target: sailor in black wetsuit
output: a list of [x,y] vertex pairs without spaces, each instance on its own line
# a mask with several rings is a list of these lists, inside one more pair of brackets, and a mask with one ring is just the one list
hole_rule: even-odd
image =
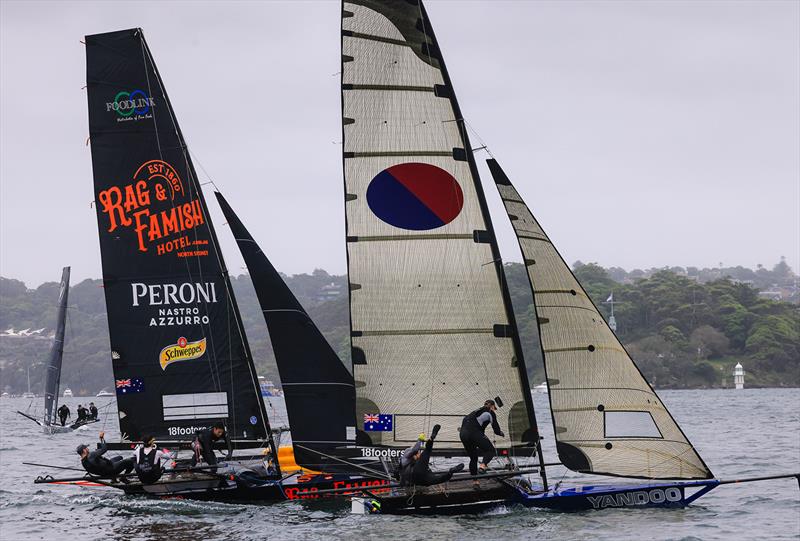
[[489,463],[496,454],[495,448],[483,431],[491,423],[494,433],[503,438],[504,434],[499,425],[495,414],[497,408],[494,400],[487,400],[483,407],[472,412],[463,418],[460,430],[460,438],[468,456],[470,457],[469,468],[471,475],[478,475],[478,453],[482,450],[483,458],[480,468],[480,472],[485,472]]
[[435,473],[431,471],[429,464],[434,441],[441,427],[437,423],[434,427],[432,432],[423,449],[416,452],[401,470],[400,479],[401,484],[405,486],[415,485],[428,486],[445,482],[451,479],[454,473],[461,471],[464,467],[464,464],[459,464],[444,472]]
[[82,423],[85,419],[87,415],[87,411],[80,403],[77,408],[77,419],[76,423]]
[[220,440],[224,440],[228,447],[228,454],[225,460],[229,460],[232,454],[231,443],[227,436],[223,422],[217,422],[212,427],[203,429],[197,432],[192,443],[192,448],[194,452],[191,464],[192,467],[196,466],[201,460],[212,466],[217,465],[217,458],[214,452],[213,445]]
[[[109,478],[113,482],[117,482],[117,476],[121,473],[128,474],[133,470],[134,466],[133,458],[124,459],[120,456],[116,456],[109,459],[103,456],[107,451],[107,447],[104,437],[104,432],[100,431],[99,435],[100,443],[99,448],[95,451],[90,452],[87,445],[83,444],[79,445],[76,452],[81,456],[81,462],[85,470],[94,475],[104,478]],[[127,479],[123,477],[121,482],[128,483]]]
[[62,427],[65,426],[65,421],[66,423],[67,418],[71,416],[71,413],[68,407],[64,404],[62,404],[57,411],[58,416]]
[[98,416],[98,410],[96,406],[95,406],[93,402],[91,402],[89,406],[89,417],[88,415],[89,420],[97,420]]

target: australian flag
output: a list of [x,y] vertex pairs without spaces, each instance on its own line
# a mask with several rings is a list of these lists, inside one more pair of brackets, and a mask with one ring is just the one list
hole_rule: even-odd
[[139,378],[131,378],[129,379],[118,379],[115,381],[116,391],[117,395],[121,395],[135,393],[139,393],[144,391],[143,379]]
[[364,414],[364,431],[393,431],[393,415],[389,414]]

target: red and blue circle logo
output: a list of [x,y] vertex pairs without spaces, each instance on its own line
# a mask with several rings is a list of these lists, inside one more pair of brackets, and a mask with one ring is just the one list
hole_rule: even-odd
[[382,171],[371,180],[366,193],[367,202],[372,212],[383,221],[395,227],[410,230],[428,230],[441,227],[453,221],[460,213],[463,207],[463,192],[456,179],[446,171],[433,165],[422,163],[406,163],[390,167]]

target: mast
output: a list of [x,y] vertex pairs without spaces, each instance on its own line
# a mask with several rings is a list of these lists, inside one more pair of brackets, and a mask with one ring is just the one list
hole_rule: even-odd
[[531,286],[544,363],[554,431],[559,458],[566,468],[585,473],[652,479],[709,479],[713,475],[600,314],[596,307],[496,161],[490,158],[487,162],[519,242]]
[[56,330],[54,340],[50,350],[47,367],[45,389],[44,416],[44,426],[50,426],[54,421],[58,403],[65,334],[65,326],[67,311],[69,287],[70,267],[64,267],[60,284]]
[[223,196],[217,191],[216,197],[248,268],[269,333],[282,385],[290,425],[295,462],[304,467],[329,473],[343,469],[343,461],[328,458],[336,453],[337,448],[355,445],[356,430],[354,425],[355,397],[353,377],[342,362]]
[[114,373],[116,382],[121,433],[125,439],[137,440],[148,433],[163,441],[187,441],[197,429],[219,420],[224,422],[237,447],[268,445],[275,452],[266,411],[260,395],[256,372],[228,275],[193,164],[162,81],[140,28],[86,37],[89,117],[98,223]]
[[510,406],[498,415],[509,430],[497,447],[505,448],[538,443],[538,432],[519,338],[495,236],[462,117],[441,54],[422,3],[358,0],[343,3],[342,38],[342,95],[346,216],[354,373],[357,391],[357,419],[372,413],[392,417],[391,436],[382,431],[365,434],[374,445],[404,446],[437,423],[442,424],[442,445],[460,446],[457,431],[462,416],[497,394]]

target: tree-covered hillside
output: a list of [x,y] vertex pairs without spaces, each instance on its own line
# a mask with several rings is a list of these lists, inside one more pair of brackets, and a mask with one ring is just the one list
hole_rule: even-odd
[[[649,272],[648,277],[633,280],[626,274],[623,283],[614,279],[608,271],[596,265],[576,263],[575,273],[606,317],[610,314],[605,300],[613,293],[618,335],[648,379],[657,387],[712,387],[732,384],[731,370],[737,361],[746,366],[746,386],[800,386],[800,312],[797,304],[770,300],[749,284],[720,277],[707,282],[676,269]],[[42,364],[51,343],[47,338],[54,326],[58,285],[55,281],[29,291],[22,282],[0,277],[0,331],[47,328],[38,336],[0,336],[0,389],[19,394],[26,389],[26,370],[30,364],[31,390],[41,394],[44,372]],[[81,394],[93,394],[103,388],[113,388],[104,298],[100,280],[86,280],[71,287],[62,384]],[[340,356],[349,364],[349,325],[346,278],[319,271],[284,278]],[[544,381],[531,295],[524,266],[510,263],[505,268],[532,383]],[[259,373],[278,382],[274,360],[265,325],[248,275],[240,276],[232,280]]]

